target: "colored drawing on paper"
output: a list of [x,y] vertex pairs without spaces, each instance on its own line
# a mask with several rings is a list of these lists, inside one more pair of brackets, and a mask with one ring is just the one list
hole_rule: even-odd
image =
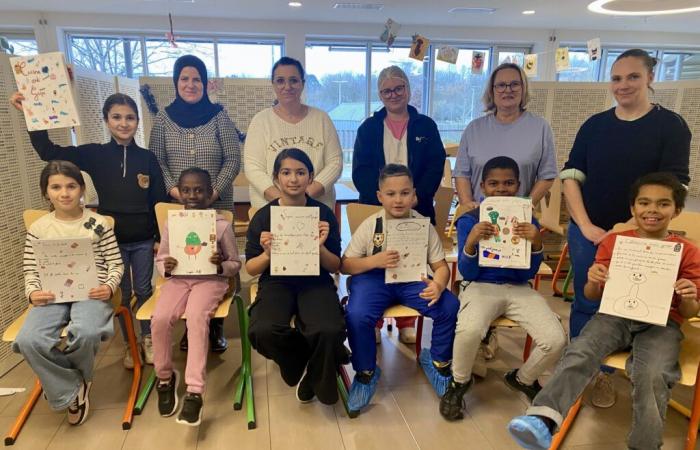
[[402,219],[388,220],[386,228],[386,249],[398,251],[399,255],[398,267],[385,270],[385,283],[418,281],[427,276],[427,257],[429,241],[429,227],[432,226],[428,218],[408,218]]
[[319,220],[320,214],[318,207],[291,207],[271,206],[271,231],[273,235],[270,270],[272,275],[306,275],[311,276],[320,274]]
[[516,197],[489,197],[480,204],[480,220],[490,223],[494,228],[494,234],[490,239],[479,241],[479,265],[489,267],[520,268],[529,268],[530,262],[531,244],[527,240],[513,234],[514,227],[521,222],[532,222],[532,209],[530,200]]
[[40,239],[32,242],[37,269],[43,290],[53,292],[56,297],[55,303],[87,300],[89,289],[99,286],[95,265],[95,261],[91,238],[80,238],[78,239]]
[[170,255],[179,261],[172,275],[209,275],[216,274],[217,267],[209,261],[210,256],[215,252],[217,247],[216,238],[216,212],[212,210],[173,210],[168,212],[168,239]]

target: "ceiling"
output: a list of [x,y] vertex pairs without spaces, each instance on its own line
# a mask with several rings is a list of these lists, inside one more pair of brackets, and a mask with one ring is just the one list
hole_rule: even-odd
[[[292,8],[287,5],[287,0],[53,0],[1,0],[0,10],[17,11],[68,12],[155,15],[163,16],[170,12],[176,17],[210,17],[240,19],[311,21],[332,22],[375,23],[380,24],[390,17],[399,23],[441,26],[517,27],[522,28],[621,30],[654,31],[700,33],[700,12],[652,17],[621,17],[600,15],[587,11],[588,0],[365,0],[371,3],[384,3],[384,8],[379,11],[370,11],[333,9],[336,0],[302,0],[303,6],[299,8]],[[484,7],[498,9],[493,14],[481,15],[447,12],[453,7]],[[629,4],[636,1],[645,8],[656,2],[661,10],[667,2],[663,0],[616,0]],[[524,10],[535,10],[536,14],[525,16],[520,13]],[[700,3],[687,0],[683,3]]]

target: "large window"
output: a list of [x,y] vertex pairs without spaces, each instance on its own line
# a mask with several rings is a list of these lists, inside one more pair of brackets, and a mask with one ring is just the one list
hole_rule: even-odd
[[36,40],[32,38],[18,38],[8,37],[8,41],[13,48],[13,54],[22,56],[31,55],[38,53],[38,49]]
[[177,40],[177,47],[173,47],[167,40],[144,35],[124,36],[88,36],[69,34],[67,38],[71,62],[79,66],[112,74],[135,78],[142,75],[161,76],[171,75],[174,61],[180,56],[186,54],[193,54],[201,58],[207,66],[209,76],[228,77],[267,78],[274,63],[282,54],[282,39],[262,40],[258,39],[204,38],[183,38]]
[[590,60],[587,50],[570,49],[569,51],[570,69],[557,73],[557,81],[567,81],[590,82],[598,81],[599,60],[593,61]]

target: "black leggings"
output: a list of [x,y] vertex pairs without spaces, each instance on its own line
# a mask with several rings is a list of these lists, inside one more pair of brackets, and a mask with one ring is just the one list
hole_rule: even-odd
[[[257,298],[250,311],[250,321],[249,336],[253,347],[262,355],[274,361],[279,365],[282,377],[288,385],[293,386],[299,382],[306,367],[315,394],[323,404],[333,404],[337,402],[336,374],[340,364],[347,363],[348,357],[344,344],[346,337],[344,318],[335,287],[330,278],[326,280],[313,280],[303,284],[274,280],[267,280],[261,283]],[[294,327],[289,325],[294,316]]]

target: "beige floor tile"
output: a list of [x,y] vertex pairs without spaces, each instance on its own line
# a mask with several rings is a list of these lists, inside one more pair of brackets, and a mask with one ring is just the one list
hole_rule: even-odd
[[464,420],[456,422],[449,422],[443,419],[439,412],[439,400],[431,386],[427,385],[419,385],[421,386],[392,388],[392,393],[410,430],[420,449],[455,449],[459,448],[490,449],[491,445],[475,424],[471,417],[467,416]]
[[[266,396],[255,396],[256,412],[256,429],[248,430],[245,408],[240,411],[234,411],[230,402],[205,401],[205,405],[202,425],[200,426],[199,439],[197,446],[197,450],[217,449],[230,448],[234,442],[236,450],[261,450],[270,449],[270,432],[267,400]],[[207,397],[211,397],[210,391]]]
[[336,414],[333,406],[324,405],[317,401],[306,404],[300,404],[293,393],[284,395],[270,395],[268,400],[269,404],[269,411],[271,446],[273,450],[282,450],[297,449],[312,450],[316,449],[323,450],[343,449],[343,443]]
[[[30,367],[23,361],[16,366],[3,376],[0,382],[0,386],[4,388],[23,388],[30,390],[33,386],[36,377]],[[20,396],[22,400],[26,398],[27,392],[24,393],[17,393],[13,395],[0,397],[0,416],[10,415],[11,416],[17,412],[15,409],[10,410],[9,412],[5,413],[6,408],[10,405],[15,404],[21,404],[21,401],[17,401]]]
[[417,444],[408,425],[405,421],[399,406],[389,390],[385,389],[378,389],[374,396],[370,405],[355,419],[350,419],[345,412],[343,405],[339,402],[335,407],[344,446],[347,450],[356,449],[360,450],[371,449],[418,449]]
[[[14,450],[22,450],[26,449],[33,450],[46,448],[54,437],[58,436],[57,432],[64,421],[66,417],[65,413],[53,413],[51,414],[38,414],[30,416],[20,433],[15,444],[11,448]],[[7,417],[0,417],[0,429],[4,433],[9,430],[15,418]]]
[[[93,383],[90,394],[91,405],[91,409],[120,409],[123,411],[126,405],[132,380],[133,371],[125,369],[122,362],[123,358],[122,355],[105,355],[96,366],[93,377]],[[148,373],[149,368],[145,368],[145,372]],[[144,374],[142,380],[146,379]]]
[[98,449],[102,450],[121,449],[128,432],[121,429],[122,410],[94,410],[91,408],[89,415],[85,423],[79,426],[73,426],[64,421],[59,428],[55,436],[46,449],[50,450]]
[[273,360],[265,360],[267,375],[267,379],[266,383],[268,396],[286,395],[295,394],[295,387],[291,387],[286,384],[282,378],[279,367]]

